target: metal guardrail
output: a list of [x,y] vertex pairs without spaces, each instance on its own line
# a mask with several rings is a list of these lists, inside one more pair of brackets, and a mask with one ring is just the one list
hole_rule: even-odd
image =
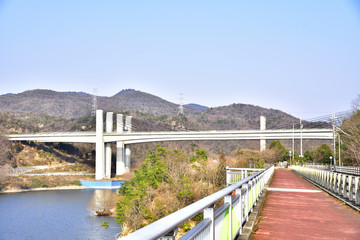
[[[204,215],[204,219],[192,229],[179,239],[181,240],[204,239],[214,240],[217,239],[233,239],[242,232],[242,227],[248,219],[248,217],[256,203],[265,186],[268,182],[274,171],[274,166],[271,166],[241,180],[217,192],[173,213],[130,234],[121,238],[123,240],[138,239],[176,239],[173,237],[168,237],[164,235],[170,232],[176,233],[177,227],[192,217],[203,211]],[[224,198],[224,204],[215,211],[215,203]]]
[[[163,134],[171,134],[204,133],[232,133],[245,132],[243,133],[250,132],[285,132],[291,132],[300,133],[301,131],[300,129],[273,129],[257,130],[253,130],[245,129],[243,130],[200,130],[178,131],[161,131],[163,132],[155,131],[143,131],[131,132],[130,134],[155,134],[155,135],[160,133]],[[56,131],[54,132],[37,132],[26,134],[21,133],[9,134],[9,136],[14,135],[20,135],[18,136],[25,135],[43,135],[70,134],[74,134],[89,135],[96,134],[96,131],[75,131],[71,132],[67,131]],[[332,129],[320,128],[312,128],[314,129],[308,128],[310,129],[303,129],[302,131],[305,132],[330,132],[334,131]],[[120,133],[116,133],[114,132],[112,133],[103,133],[109,135],[113,134],[117,135]],[[122,132],[123,135],[129,134],[128,132]]]
[[334,170],[337,172],[342,173],[354,175],[360,176],[360,168],[358,167],[353,167],[345,166],[347,167],[341,166],[336,166]]
[[227,186],[228,186],[245,178],[252,175],[253,174],[263,170],[265,169],[261,168],[234,168],[226,167],[226,182]]
[[326,189],[343,197],[348,200],[353,201],[357,204],[360,204],[360,176],[356,176],[334,172],[327,171],[311,168],[302,167],[298,166],[292,166],[292,170],[309,179],[320,185]]
[[[193,140],[238,140],[261,139],[293,139],[291,138],[300,139],[301,137],[304,139],[333,139],[333,134],[332,129],[304,129],[297,131],[281,129],[282,130],[243,130],[221,131],[213,131],[169,132],[135,132],[130,133],[126,132],[120,133],[103,133],[104,139],[105,142],[126,141],[130,144],[133,143],[138,143],[160,141],[170,141]],[[96,132],[42,132],[44,133],[28,134],[11,134],[5,135],[12,141],[21,141],[60,142],[84,142],[95,143]]]
[[314,163],[308,164],[305,163],[303,166],[307,167],[316,168],[329,168],[332,166],[329,164],[318,164]]

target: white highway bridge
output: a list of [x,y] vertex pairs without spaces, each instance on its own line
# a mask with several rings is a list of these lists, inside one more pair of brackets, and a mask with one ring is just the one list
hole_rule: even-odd
[[120,175],[130,171],[130,166],[131,144],[170,141],[188,141],[211,140],[260,140],[260,150],[266,149],[266,140],[289,139],[317,139],[330,140],[334,138],[334,134],[333,129],[315,129],[265,130],[265,118],[261,117],[260,125],[260,130],[205,131],[181,132],[131,132],[131,117],[127,116],[125,122],[125,127],[123,124],[123,118],[122,114],[117,114],[117,130],[113,133],[113,113],[109,111],[106,115],[106,133],[103,129],[103,110],[97,110],[96,121],[96,132],[53,132],[33,134],[15,134],[7,135],[10,141],[27,141],[50,142],[65,142],[92,143],[96,143],[96,162],[95,171],[96,179],[111,178],[111,144],[116,143],[117,149],[116,170],[116,174]]

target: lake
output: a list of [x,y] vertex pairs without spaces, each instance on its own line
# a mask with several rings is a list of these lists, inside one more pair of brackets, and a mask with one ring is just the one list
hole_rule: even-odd
[[[95,189],[87,189],[85,190],[44,191],[4,194],[0,194],[0,239],[62,239],[115,239],[115,236],[121,231],[120,226],[115,222],[114,217],[100,217],[91,214],[85,209],[94,194]],[[109,223],[109,229],[100,226],[105,221]]]

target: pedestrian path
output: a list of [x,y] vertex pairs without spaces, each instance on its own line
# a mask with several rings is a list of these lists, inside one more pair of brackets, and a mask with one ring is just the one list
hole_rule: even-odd
[[360,239],[360,214],[349,208],[326,193],[321,191],[313,185],[308,182],[289,170],[279,169],[275,171],[271,185],[268,189],[268,193],[258,226],[258,230],[254,234],[254,239],[284,239],[288,240],[293,239]]

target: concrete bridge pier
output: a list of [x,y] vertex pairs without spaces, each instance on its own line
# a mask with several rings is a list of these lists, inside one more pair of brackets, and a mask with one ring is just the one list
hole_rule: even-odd
[[[117,153],[116,162],[116,175],[121,175],[125,173],[126,172],[125,167],[125,156],[124,143],[121,141],[117,141],[116,144]],[[121,114],[117,114],[117,133],[123,133],[124,129],[123,119],[123,115]]]
[[100,180],[104,178],[105,174],[104,148],[103,129],[103,110],[97,110],[96,113],[96,146],[95,167],[95,176],[96,180]]
[[130,144],[126,144],[125,147],[125,172],[130,172],[131,158],[131,146]]
[[[112,153],[111,146],[112,148],[112,143],[105,143],[105,178],[111,178],[111,161]],[[113,131],[113,112],[107,112],[106,115],[106,133],[112,133]]]
[[[112,147],[112,143],[104,143],[103,132],[103,110],[97,110],[96,115],[96,145],[95,176],[98,181],[105,178],[111,178]],[[117,141],[116,144],[117,153],[116,156],[116,175],[120,175],[130,171],[131,159],[131,144],[126,144],[122,141]],[[126,116],[125,123],[125,128],[123,122],[123,114],[117,114],[117,119],[116,133],[123,133],[124,131],[131,132],[132,128],[132,116]],[[107,112],[106,117],[106,133],[113,133],[113,112]]]
[[[130,172],[131,158],[131,146],[130,144],[126,144],[125,147],[125,172]],[[130,133],[131,133],[132,129],[132,117],[130,116],[126,116],[125,125],[125,130]]]
[[[266,117],[264,116],[260,116],[260,130],[266,130]],[[262,151],[266,150],[266,140],[264,139],[260,139],[260,151]]]

